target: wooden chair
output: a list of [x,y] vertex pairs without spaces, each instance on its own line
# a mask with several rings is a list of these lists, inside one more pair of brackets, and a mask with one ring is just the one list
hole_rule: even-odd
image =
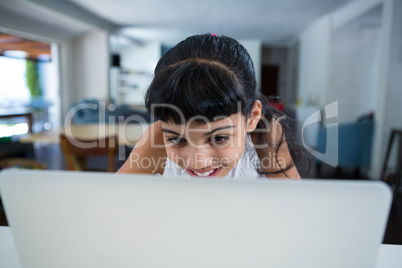
[[108,156],[108,172],[114,172],[114,158],[117,152],[118,146],[118,141],[116,136],[112,136],[106,137],[102,139],[93,139],[89,140],[85,139],[69,138],[64,134],[60,134],[60,143],[63,151],[67,166],[67,169],[70,170],[80,171],[87,170],[87,163],[88,157],[93,156]]

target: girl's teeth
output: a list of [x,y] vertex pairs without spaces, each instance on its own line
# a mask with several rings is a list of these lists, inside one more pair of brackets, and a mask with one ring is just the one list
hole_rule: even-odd
[[199,176],[203,176],[201,177],[207,176],[214,172],[215,170],[215,169],[208,172],[202,173],[198,173],[194,171],[195,174]]

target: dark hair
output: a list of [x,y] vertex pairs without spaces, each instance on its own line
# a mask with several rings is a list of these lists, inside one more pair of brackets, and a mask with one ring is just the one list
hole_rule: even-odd
[[[145,103],[149,113],[162,121],[182,124],[194,117],[201,116],[212,122],[218,116],[226,117],[239,112],[239,106],[243,115],[248,116],[256,100],[261,100],[264,120],[260,120],[257,126],[258,130],[265,130],[269,128],[269,123],[276,119],[282,127],[281,136],[278,141],[269,141],[267,135],[263,135],[260,131],[258,137],[258,144],[267,144],[271,146],[276,146],[276,161],[279,165],[277,157],[281,145],[285,136],[292,157],[301,175],[301,171],[297,163],[302,154],[302,149],[296,141],[294,124],[288,116],[282,119],[283,113],[269,105],[269,99],[261,94],[257,87],[254,67],[250,56],[244,47],[235,40],[229,37],[204,34],[189,37],[172,48],[160,59],[155,69],[155,76],[145,96]],[[168,104],[180,109],[182,116],[170,107],[164,104]],[[277,173],[285,172],[295,164],[284,167]]]

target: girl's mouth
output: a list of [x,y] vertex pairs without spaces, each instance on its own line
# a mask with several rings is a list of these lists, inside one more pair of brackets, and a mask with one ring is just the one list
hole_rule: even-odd
[[214,169],[208,170],[210,171],[202,172],[197,172],[190,169],[187,169],[188,173],[193,176],[204,177],[210,177],[215,176],[219,173],[222,168],[220,167],[221,168]]

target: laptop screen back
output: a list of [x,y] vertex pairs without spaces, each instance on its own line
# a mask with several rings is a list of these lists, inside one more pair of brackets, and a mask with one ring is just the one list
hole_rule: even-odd
[[225,181],[217,179],[199,179],[165,178],[142,175],[122,175],[94,173],[9,170],[0,173],[0,189],[7,217],[12,231],[22,267],[148,267],[152,268],[169,267],[221,267],[327,267],[374,267],[378,249],[382,241],[391,201],[391,191],[380,182],[364,182],[313,180],[293,181],[271,180],[259,182]]

